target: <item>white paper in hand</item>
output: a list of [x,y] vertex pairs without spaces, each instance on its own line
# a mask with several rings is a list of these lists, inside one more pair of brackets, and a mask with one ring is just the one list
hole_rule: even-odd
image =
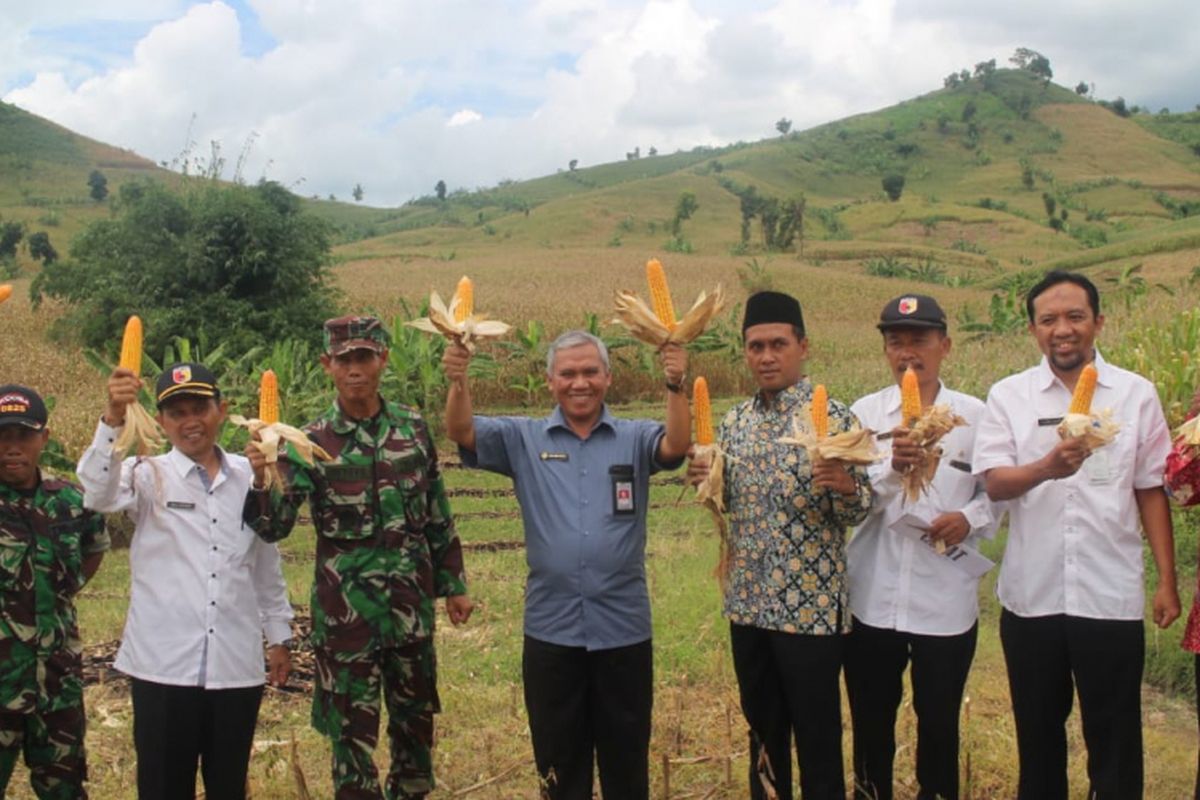
[[[976,550],[963,544],[948,546],[938,557],[946,559],[972,577],[980,577],[990,570],[996,564]],[[906,513],[890,525],[892,531],[914,538],[933,553],[937,554],[936,546],[929,536],[931,522],[911,513]]]

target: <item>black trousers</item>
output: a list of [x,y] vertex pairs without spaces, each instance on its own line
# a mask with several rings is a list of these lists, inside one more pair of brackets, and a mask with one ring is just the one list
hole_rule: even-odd
[[194,800],[197,762],[202,772],[206,798],[210,800],[243,800],[256,721],[263,690],[262,686],[216,690],[159,684],[134,678],[130,683],[134,715],[134,740],[137,757],[137,779],[139,800]]
[[544,783],[542,796],[554,800],[592,800],[594,752],[603,796],[615,800],[646,800],[649,796],[649,750],[653,688],[652,646],[650,640],[629,646],[596,651],[556,645],[525,636],[522,665],[525,698],[537,768]]
[[779,800],[792,800],[791,759],[791,737],[795,736],[803,800],[844,800],[845,786],[842,763],[840,699],[840,676],[844,637],[840,635],[801,635],[731,624],[731,644],[743,712],[750,728],[750,796],[756,800],[765,798],[761,775],[768,765],[774,776],[773,784]]
[[893,769],[896,719],[903,692],[903,673],[911,659],[912,669],[913,704],[917,719],[916,773],[919,800],[957,800],[959,788],[959,712],[965,685],[976,646],[978,624],[961,634],[944,636],[916,634],[869,626],[855,618],[846,643],[844,670],[852,720],[856,797],[891,800],[893,796]]
[[1100,800],[1125,800],[1143,797],[1142,737],[1140,696],[1144,659],[1144,628],[1142,620],[1100,620],[1064,615],[1025,618],[1003,609],[1000,626],[1014,712],[1020,764],[1018,794],[1019,800],[1055,800],[1068,797],[1066,721],[1072,708],[1074,692],[1078,692],[1090,787],[1088,797]]

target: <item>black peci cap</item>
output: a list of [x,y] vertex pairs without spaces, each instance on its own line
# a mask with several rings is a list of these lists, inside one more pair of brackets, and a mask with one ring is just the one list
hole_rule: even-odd
[[773,291],[761,291],[750,296],[746,303],[742,328],[743,334],[749,327],[760,324],[781,323],[797,327],[803,337],[804,323],[801,308],[797,299],[787,294]]

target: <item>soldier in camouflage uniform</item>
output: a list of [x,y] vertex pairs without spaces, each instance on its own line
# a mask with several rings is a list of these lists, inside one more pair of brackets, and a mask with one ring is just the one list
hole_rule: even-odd
[[[459,625],[470,616],[462,555],[427,425],[415,410],[385,401],[377,389],[387,361],[388,333],[374,317],[344,317],[325,322],[325,351],[320,360],[338,390],[336,401],[325,414],[304,429],[333,459],[308,468],[291,453],[280,465],[288,489],[263,491],[265,462],[253,443],[245,449],[257,476],[247,500],[244,518],[264,540],[275,541],[288,535],[306,498],[318,536],[312,599],[312,641],[317,667],[312,716],[313,727],[331,739],[334,784],[337,800],[422,798],[434,788],[431,752],[434,713],[440,710],[435,680],[434,629],[436,596],[444,596],[450,620]],[[378,738],[381,691],[388,710],[391,764],[383,791],[371,756]]]
[[73,597],[96,571],[110,542],[101,515],[83,509],[81,489],[67,481],[41,476],[38,460],[48,440],[46,407],[36,392],[22,386],[0,386],[0,795],[4,797],[18,757],[24,754],[34,792],[42,800],[73,800],[86,797],[85,720],[82,691],[81,648]]

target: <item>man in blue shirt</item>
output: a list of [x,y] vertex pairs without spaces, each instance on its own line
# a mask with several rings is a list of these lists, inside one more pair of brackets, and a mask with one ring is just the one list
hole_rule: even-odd
[[442,362],[450,384],[446,408],[447,433],[459,446],[464,463],[512,477],[522,513],[529,570],[524,624],[523,679],[535,758],[546,796],[555,800],[591,800],[594,751],[604,797],[637,800],[648,798],[648,761],[652,699],[651,621],[644,560],[650,474],[679,466],[690,443],[690,415],[683,384],[687,353],[675,344],[661,350],[667,392],[666,426],[652,421],[615,419],[603,403],[611,378],[607,349],[599,339],[582,331],[568,331],[555,340],[548,353],[548,387],[558,406],[547,418],[474,416],[466,377],[470,354],[462,345],[448,345]]

